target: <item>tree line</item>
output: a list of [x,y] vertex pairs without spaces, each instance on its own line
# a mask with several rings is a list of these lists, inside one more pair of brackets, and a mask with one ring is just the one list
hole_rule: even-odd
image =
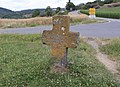
[[[104,3],[107,4],[116,2],[120,2],[120,0],[104,0]],[[98,0],[101,1],[103,0]]]
[[88,9],[92,7],[100,8],[98,7],[100,6],[104,6],[102,5],[111,3],[120,2],[120,0],[96,0],[93,2],[87,2],[86,4],[82,3],[76,6],[73,4],[75,3],[73,3],[69,0],[69,2],[67,2],[65,9],[66,9],[63,13],[60,7],[55,8],[57,9],[53,11],[53,9],[49,6],[46,8],[44,13],[42,13],[37,9],[33,12],[32,17],[41,16],[52,16],[57,14],[58,15],[64,15],[68,13],[70,11],[82,9]]
[[49,6],[46,8],[44,14],[43,12],[41,13],[39,9],[37,9],[33,12],[32,17],[41,16],[47,16],[60,15],[65,15],[70,11],[76,10],[76,9],[75,5],[71,2],[67,2],[65,9],[67,10],[61,11],[63,10],[59,7],[58,7],[54,10]]
[[99,8],[99,6],[103,6],[104,4],[108,4],[113,3],[120,2],[120,0],[96,0],[92,2],[87,2],[86,4],[82,3],[76,6],[76,9],[88,9],[92,7]]

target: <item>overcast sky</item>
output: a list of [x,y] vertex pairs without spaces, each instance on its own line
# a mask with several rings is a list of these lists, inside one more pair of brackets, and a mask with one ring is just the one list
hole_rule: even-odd
[[[61,7],[65,7],[67,1],[68,3],[68,0],[67,0],[0,0],[0,7],[2,7],[10,9],[14,11],[18,11],[28,9],[44,8],[46,8],[48,6],[53,7],[51,8]],[[83,3],[95,1],[96,0],[71,0],[71,2],[72,2],[76,5],[81,4],[79,3]]]

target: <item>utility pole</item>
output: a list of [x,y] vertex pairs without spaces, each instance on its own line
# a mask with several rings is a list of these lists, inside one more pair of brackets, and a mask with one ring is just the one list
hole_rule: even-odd
[[69,0],[69,4],[71,1],[72,0]]

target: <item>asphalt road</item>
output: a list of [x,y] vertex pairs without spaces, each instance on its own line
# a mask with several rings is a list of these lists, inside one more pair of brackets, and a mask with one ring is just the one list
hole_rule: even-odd
[[69,15],[80,15],[80,11],[78,10],[76,11],[69,12]]
[[[109,19],[105,19],[111,21],[107,23],[91,24],[80,24],[74,25],[70,27],[70,31],[77,32],[78,32],[82,35],[80,36],[93,37],[108,38],[120,38],[120,20]],[[43,32],[43,30],[51,30],[52,28],[52,26],[37,26],[39,27],[25,28],[20,28],[4,29],[0,29],[0,34],[38,34]]]

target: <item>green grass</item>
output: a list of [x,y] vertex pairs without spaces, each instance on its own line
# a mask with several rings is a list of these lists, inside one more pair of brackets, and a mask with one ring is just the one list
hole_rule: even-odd
[[[116,19],[120,19],[120,7],[114,7],[112,8],[103,8],[96,10],[96,16],[99,17],[112,18]],[[81,12],[89,15],[89,11],[87,10],[81,10]]]
[[80,23],[83,24],[90,24],[99,23],[103,23],[107,22],[107,21],[99,19],[88,19],[90,20],[85,20]]
[[87,44],[82,41],[80,43],[77,49],[69,49],[69,57],[68,55],[69,61],[73,61],[75,62],[74,64],[69,66],[70,72],[65,74],[58,74],[50,73],[50,57],[51,59],[50,51],[50,47],[43,45],[41,41],[41,35],[0,35],[0,87],[120,87],[120,84],[116,81],[111,73],[105,69],[104,65],[103,65],[94,57],[95,51]]
[[120,73],[120,38],[118,39],[112,39],[110,43],[101,47],[100,48],[101,52],[103,52],[108,55],[109,55],[109,58],[114,61],[116,61],[117,65],[117,68]]
[[114,60],[120,60],[120,39],[113,39],[109,44],[105,45],[100,48],[102,52],[106,53],[108,55]]
[[83,21],[77,20],[75,20],[75,21],[71,23],[71,25],[82,24],[93,24],[98,23],[102,23],[109,22],[101,19],[87,19],[85,20],[81,20]]

